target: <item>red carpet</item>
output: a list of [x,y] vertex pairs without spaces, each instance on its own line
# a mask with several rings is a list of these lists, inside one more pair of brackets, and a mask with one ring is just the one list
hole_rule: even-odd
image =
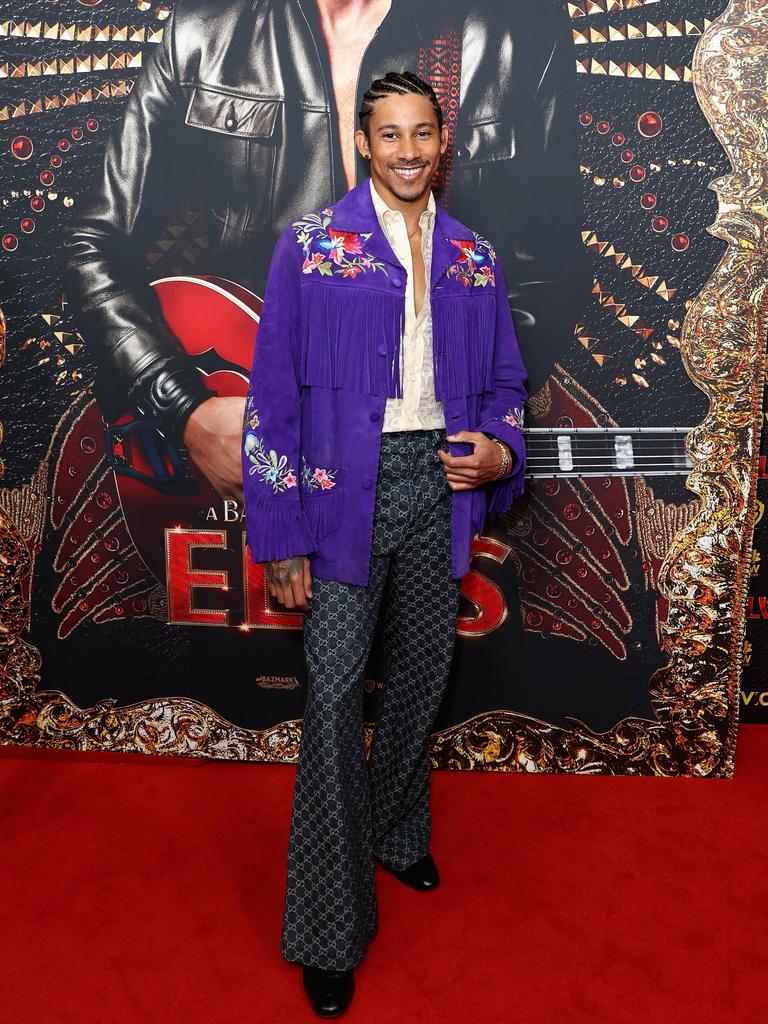
[[[586,778],[437,772],[433,774],[434,850],[444,881],[437,893],[416,894],[383,872],[379,874],[380,926],[365,963],[357,970],[357,996],[344,1020],[381,1024],[422,1021],[500,1024],[620,1024],[682,1022],[750,1022],[765,1018],[768,974],[768,875],[765,864],[768,727],[742,726],[735,781]],[[232,1024],[319,1021],[306,1005],[298,968],[283,963],[278,946],[293,776],[293,768],[152,758],[126,758],[0,748],[3,894],[1,1021],[5,1024]]]

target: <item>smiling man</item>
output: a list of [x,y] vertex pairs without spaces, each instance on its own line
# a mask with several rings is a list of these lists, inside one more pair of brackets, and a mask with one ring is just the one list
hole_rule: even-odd
[[[271,263],[246,405],[242,447],[247,537],[253,561],[266,562],[270,591],[288,608],[305,610],[304,646],[309,684],[292,813],[282,944],[284,958],[304,965],[304,985],[315,1011],[329,1017],[344,1011],[354,992],[353,972],[377,929],[375,861],[417,891],[434,890],[440,878],[429,848],[430,828],[428,739],[452,662],[460,581],[469,568],[471,539],[489,516],[505,509],[523,488],[525,456],[521,427],[526,388],[501,265],[492,244],[436,205],[430,186],[448,139],[439,105],[430,85],[411,73],[388,73],[365,92],[355,141],[371,175],[333,206],[300,217],[279,237]],[[383,617],[383,683],[368,763],[363,732],[363,677],[378,617]]]

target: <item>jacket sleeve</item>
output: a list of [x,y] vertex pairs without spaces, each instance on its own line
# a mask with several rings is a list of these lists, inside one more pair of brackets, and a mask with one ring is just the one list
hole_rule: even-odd
[[527,377],[519,349],[507,295],[501,261],[497,258],[495,270],[497,305],[494,346],[494,390],[483,394],[481,399],[479,431],[498,438],[509,446],[513,459],[512,469],[504,478],[485,485],[488,493],[487,516],[493,516],[506,510],[515,498],[523,492],[526,457],[523,432],[524,406],[527,396]]
[[191,360],[166,325],[146,271],[146,251],[190,188],[195,161],[191,158],[189,132],[184,134],[184,96],[179,87],[174,49],[174,26],[179,12],[174,12],[165,24],[162,38],[127,99],[122,120],[109,136],[100,170],[71,222],[64,227],[64,281],[67,294],[78,314],[81,330],[97,367],[96,391],[100,395],[110,395],[113,408],[101,409],[111,419],[129,406],[159,419],[170,432],[180,433],[192,408],[211,395]]
[[[493,39],[488,41],[474,76],[484,82],[497,80],[500,65],[510,76],[510,102],[499,125],[483,126],[476,130],[506,132],[508,159],[470,159],[465,166],[475,171],[456,177],[450,204],[451,213],[483,235],[494,240],[506,272],[507,288],[520,347],[525,355],[530,394],[538,390],[574,344],[573,330],[589,299],[592,282],[592,260],[581,239],[583,201],[578,140],[578,122],[573,101],[577,86],[570,21],[566,13],[557,6],[539,2],[533,5],[499,4],[495,17],[500,20],[499,40],[505,40],[505,21],[513,56],[507,70],[501,57],[492,65]],[[470,130],[469,145],[477,141]]]
[[242,449],[246,538],[253,562],[263,562],[308,554],[316,549],[314,533],[303,508],[301,489],[301,398],[299,373],[301,342],[300,277],[301,271],[300,253],[292,229],[288,227],[278,240],[269,270],[246,401],[242,441]]

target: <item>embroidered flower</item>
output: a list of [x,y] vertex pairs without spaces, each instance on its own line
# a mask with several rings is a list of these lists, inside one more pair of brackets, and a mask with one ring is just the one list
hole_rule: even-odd
[[474,234],[472,239],[448,239],[458,249],[459,254],[448,269],[448,274],[455,277],[464,287],[475,286],[485,287],[489,284],[495,285],[494,269],[496,260],[496,253],[490,243],[482,236]]
[[244,412],[243,429],[247,426],[254,430],[259,424],[259,418],[258,414],[254,408],[254,400],[252,395],[248,395]]
[[517,407],[511,408],[502,416],[496,417],[492,417],[492,419],[506,423],[511,426],[522,429],[524,418],[524,409]]
[[309,275],[313,270],[318,269],[324,258],[321,253],[313,253],[311,257],[305,259],[302,266],[302,272]]
[[278,454],[274,449],[267,450],[261,438],[249,430],[244,437],[243,447],[245,456],[251,464],[249,471],[249,475],[258,474],[264,484],[272,485],[273,493],[279,493],[298,484],[293,466],[289,465],[287,456]]
[[302,482],[306,489],[311,491],[319,489],[328,490],[336,486],[336,482],[335,478],[338,471],[319,467],[313,468],[308,465],[302,453],[301,459],[302,467],[301,472]]
[[310,275],[316,269],[322,277],[336,274],[353,279],[370,270],[381,270],[387,275],[387,270],[383,262],[377,260],[364,249],[364,244],[370,238],[370,234],[344,231],[331,227],[332,210],[326,208],[319,214],[309,214],[292,224],[297,240],[304,253],[303,272]]
[[320,247],[329,252],[332,260],[339,265],[344,265],[345,254],[356,255],[363,255],[359,234],[349,232],[339,231],[328,227],[328,239],[321,239],[319,243]]

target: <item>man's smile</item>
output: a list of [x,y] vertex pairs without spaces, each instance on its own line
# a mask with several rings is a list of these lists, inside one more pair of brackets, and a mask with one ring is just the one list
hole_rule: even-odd
[[422,164],[417,166],[390,166],[390,170],[404,181],[409,182],[415,181],[428,165]]

